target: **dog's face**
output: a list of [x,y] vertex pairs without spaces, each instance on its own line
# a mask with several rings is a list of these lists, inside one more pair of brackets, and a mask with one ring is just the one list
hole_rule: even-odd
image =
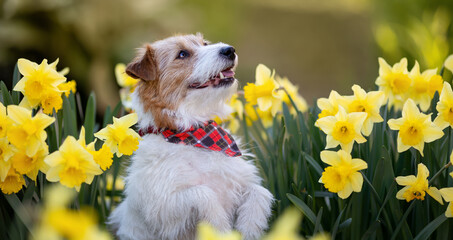
[[193,35],[175,36],[146,45],[141,51],[136,59],[127,66],[126,73],[132,77],[141,79],[133,96],[134,105],[139,117],[139,124],[141,128],[151,125],[160,128],[182,129],[202,123],[216,116],[222,117],[229,113],[229,107],[224,103],[237,90],[237,82],[233,75],[237,64],[237,56],[233,47],[222,43],[211,44],[199,34]]

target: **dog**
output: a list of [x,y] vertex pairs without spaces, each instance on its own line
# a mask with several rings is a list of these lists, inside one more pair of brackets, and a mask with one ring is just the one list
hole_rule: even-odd
[[[126,67],[126,74],[140,80],[132,96],[133,107],[138,116],[138,127],[142,136],[138,149],[131,158],[131,164],[128,168],[126,177],[125,198],[112,213],[108,223],[119,239],[157,239],[161,240],[186,239],[195,239],[197,235],[196,231],[198,222],[207,222],[221,232],[227,232],[236,229],[241,233],[244,239],[258,239],[267,228],[273,197],[271,193],[261,185],[262,180],[258,175],[258,171],[252,162],[244,159],[249,153],[239,150],[238,145],[230,134],[210,120],[217,116],[221,117],[229,115],[232,109],[225,103],[237,91],[238,82],[234,77],[238,59],[234,48],[224,43],[211,44],[200,34],[194,35],[178,35],[146,45],[140,49],[136,58]],[[173,136],[190,131],[198,131],[208,129],[217,131],[208,142],[216,141],[217,133],[225,134],[226,149],[217,150],[218,146],[198,147],[200,140],[195,139],[192,143],[184,144],[185,139]]]

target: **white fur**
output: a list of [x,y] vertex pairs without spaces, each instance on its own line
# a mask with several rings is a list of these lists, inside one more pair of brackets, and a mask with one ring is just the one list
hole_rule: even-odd
[[[222,153],[185,145],[169,143],[160,135],[148,134],[143,137],[138,149],[134,154],[127,172],[125,194],[125,199],[112,213],[109,219],[109,223],[120,239],[161,239],[165,240],[186,239],[194,239],[196,235],[196,227],[199,222],[205,221],[224,232],[236,229],[240,231],[245,239],[258,239],[267,227],[267,220],[270,215],[273,197],[269,191],[261,186],[261,181],[257,169],[251,161],[247,161],[240,157],[229,157]],[[189,91],[184,101],[173,111],[166,109],[167,113],[175,119],[178,127],[185,128],[205,122],[215,115],[224,116],[232,111],[225,103],[237,88],[237,80],[232,86],[216,88],[210,87]],[[202,47],[197,57],[197,63],[189,81],[196,79],[208,79],[224,69],[225,65],[215,55],[220,47],[227,46],[224,44]],[[133,105],[139,117],[138,128],[146,128],[154,123],[152,114],[145,111],[136,91],[132,97]],[[244,156],[250,155],[243,151]]]

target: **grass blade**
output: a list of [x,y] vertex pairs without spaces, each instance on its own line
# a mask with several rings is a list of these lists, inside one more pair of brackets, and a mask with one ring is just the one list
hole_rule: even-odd
[[305,203],[300,199],[294,195],[288,193],[287,196],[290,201],[309,219],[309,221],[313,223],[314,225],[316,222],[316,216],[307,204]]

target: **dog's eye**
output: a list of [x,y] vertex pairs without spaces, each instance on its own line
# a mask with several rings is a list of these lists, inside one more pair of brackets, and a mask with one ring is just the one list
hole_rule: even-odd
[[186,58],[190,56],[189,52],[185,50],[181,50],[178,55],[177,58],[178,59],[182,59]]
[[208,45],[208,42],[203,42],[203,45],[206,46]]

